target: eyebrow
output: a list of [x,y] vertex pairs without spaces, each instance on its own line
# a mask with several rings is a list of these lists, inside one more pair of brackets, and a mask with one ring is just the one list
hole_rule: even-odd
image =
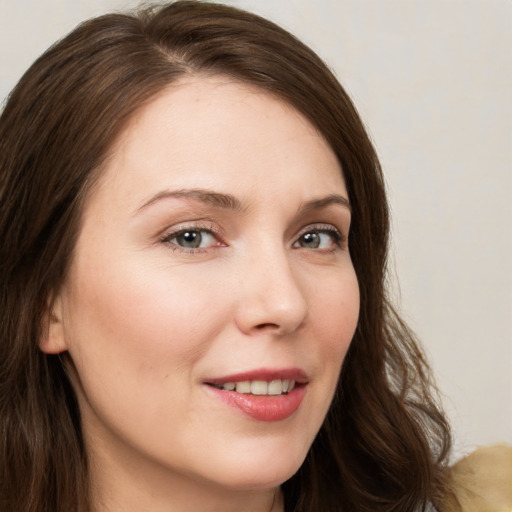
[[309,201],[301,205],[299,209],[305,211],[309,211],[321,209],[325,208],[333,204],[337,204],[342,206],[346,208],[351,212],[351,208],[349,200],[343,196],[336,194],[332,194],[324,198]]
[[[162,200],[170,198],[180,198],[191,199],[215,206],[219,208],[241,212],[246,209],[242,204],[242,202],[234,196],[230,194],[214,192],[206,189],[182,189],[178,190],[165,190],[158,193],[142,204],[134,213],[137,214],[144,210],[153,204]],[[309,201],[304,203],[299,207],[299,211],[311,211],[326,208],[332,204],[337,204],[346,208],[351,211],[350,203],[348,199],[338,194],[332,194],[326,197]]]
[[215,206],[216,207],[228,210],[243,211],[244,209],[240,200],[230,194],[220,193],[202,189],[181,189],[179,190],[165,190],[156,194],[138,208],[135,212],[136,214],[140,212],[155,203],[161,200],[171,198],[180,198],[191,199]]

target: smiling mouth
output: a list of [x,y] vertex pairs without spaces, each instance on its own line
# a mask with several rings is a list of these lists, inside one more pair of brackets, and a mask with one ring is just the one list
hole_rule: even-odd
[[203,382],[212,392],[213,396],[254,420],[268,422],[277,422],[291,417],[299,408],[305,396],[309,380],[308,376],[304,370],[296,367],[286,368],[264,368],[208,379]]
[[221,390],[228,391],[234,391],[238,393],[250,395],[265,395],[274,396],[285,395],[292,391],[297,384],[295,380],[291,379],[276,379],[271,381],[259,380],[249,380],[234,382],[226,382],[222,384],[209,384],[209,385]]

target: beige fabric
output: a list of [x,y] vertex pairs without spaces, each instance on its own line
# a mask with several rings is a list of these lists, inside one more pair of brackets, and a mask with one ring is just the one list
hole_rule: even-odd
[[[496,445],[479,449],[455,464],[452,469],[452,476],[457,498],[464,512],[512,512],[512,447],[505,445]],[[451,512],[457,510],[455,503],[450,503],[442,512]]]

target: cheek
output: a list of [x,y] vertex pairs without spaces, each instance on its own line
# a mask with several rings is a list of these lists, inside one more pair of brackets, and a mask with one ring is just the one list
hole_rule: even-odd
[[67,298],[67,336],[71,358],[76,369],[74,386],[77,393],[86,430],[96,438],[110,439],[110,435],[120,433],[144,451],[152,444],[146,440],[148,431],[153,432],[155,441],[165,439],[170,448],[174,446],[166,437],[171,424],[182,433],[187,431],[179,426],[193,423],[191,404],[196,398],[197,363],[210,348],[223,323],[223,313],[227,306],[219,303],[217,286],[195,274],[148,266],[143,270],[127,258],[121,266],[106,263],[95,265],[95,273],[89,266],[77,267]]
[[342,278],[330,281],[316,291],[311,304],[311,315],[314,319],[318,329],[322,334],[321,338],[325,341],[325,357],[335,357],[337,361],[344,356],[353,337],[358,322],[360,302],[359,289],[357,279],[353,270],[347,269]]
[[[67,340],[72,358],[89,373],[95,369],[95,373],[104,372],[108,365],[108,375],[116,374],[119,379],[123,374],[127,382],[135,377],[135,382],[143,379],[156,381],[167,376],[170,372],[185,368],[207,350],[209,342],[219,330],[222,307],[218,300],[217,286],[210,281],[205,282],[200,275],[161,268],[140,268],[135,262],[131,265],[129,259],[121,260],[123,264],[112,265],[107,262],[94,266],[94,271],[89,265],[77,266],[67,298]],[[211,306],[214,302],[217,306],[214,315]]]
[[343,281],[336,286],[330,286],[327,290],[316,302],[318,322],[318,327],[321,331],[321,338],[323,340],[322,357],[323,370],[319,373],[324,377],[325,389],[329,390],[327,394],[330,398],[324,406],[323,413],[324,417],[329,407],[337,385],[343,362],[357,327],[360,305],[359,289],[357,279],[354,272],[350,271],[344,277]]

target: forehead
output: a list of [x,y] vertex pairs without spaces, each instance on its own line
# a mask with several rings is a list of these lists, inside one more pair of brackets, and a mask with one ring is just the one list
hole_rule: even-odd
[[164,90],[133,115],[114,147],[100,181],[103,186],[112,186],[119,192],[124,188],[125,200],[136,199],[131,196],[156,186],[177,188],[195,186],[214,189],[232,187],[233,183],[250,187],[267,186],[272,182],[277,187],[303,188],[302,195],[315,183],[321,193],[328,193],[333,187],[345,189],[340,165],[334,153],[322,136],[304,116],[288,104],[267,92],[224,76],[203,77],[194,76],[186,78]]

